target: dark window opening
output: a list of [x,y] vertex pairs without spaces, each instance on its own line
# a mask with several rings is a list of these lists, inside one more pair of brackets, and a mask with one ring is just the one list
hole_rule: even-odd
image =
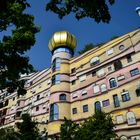
[[95,103],[95,111],[100,110],[101,110],[101,105],[99,101],[98,101],[96,102]]
[[76,80],[73,80],[72,83],[72,85],[75,85],[76,84]]
[[130,71],[131,77],[139,74],[139,69],[137,68],[135,69],[134,69]]
[[72,110],[73,114],[77,114],[77,108],[73,108]]
[[83,112],[88,112],[88,105],[83,105]]
[[138,88],[137,90],[136,88],[136,93],[137,97],[140,97],[140,88]]
[[40,95],[37,95],[37,100],[41,99],[40,98]]
[[60,74],[59,74],[52,76],[52,85],[59,84],[60,82]]
[[124,93],[122,95],[122,101],[125,102],[130,100],[130,97],[128,92]]
[[58,120],[59,116],[59,109],[57,104],[52,104],[50,107],[50,121]]
[[39,111],[39,106],[37,106],[36,109],[36,111]]
[[132,62],[132,58],[131,55],[129,55],[125,58],[127,58],[127,62],[129,63]]
[[76,72],[76,68],[72,68],[74,69],[71,69],[71,72],[72,74]]
[[120,60],[116,60],[114,63],[114,65],[115,71],[116,71],[122,68],[122,64]]
[[92,76],[96,76],[96,71],[93,71],[92,74]]
[[111,78],[109,81],[110,85],[110,89],[111,88],[117,87],[117,83],[115,79],[116,78]]
[[53,60],[52,66],[52,70],[53,72],[56,71],[60,70],[60,58],[57,58]]
[[119,100],[117,95],[113,95],[114,106],[117,107],[121,106],[120,105]]
[[66,95],[65,94],[61,94],[59,98],[61,101],[66,101]]

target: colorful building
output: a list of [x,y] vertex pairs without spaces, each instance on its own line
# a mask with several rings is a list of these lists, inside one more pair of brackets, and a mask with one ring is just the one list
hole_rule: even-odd
[[49,42],[49,48],[52,54],[51,67],[40,72],[33,73],[29,75],[22,75],[21,79],[25,79],[26,83],[25,88],[28,90],[26,95],[17,97],[16,92],[11,94],[5,91],[0,93],[0,123],[1,127],[12,126],[18,121],[20,121],[21,115],[28,112],[32,117],[38,121],[40,130],[47,129],[49,136],[59,136],[60,127],[64,120],[64,117],[78,123],[83,120],[94,114],[95,110],[102,110],[108,113],[108,112],[112,114],[114,122],[116,125],[115,130],[120,138],[121,139],[135,139],[140,140],[140,29],[136,30],[117,38],[93,49],[77,57],[73,57],[76,45],[76,41],[75,37],[66,31],[55,33]]

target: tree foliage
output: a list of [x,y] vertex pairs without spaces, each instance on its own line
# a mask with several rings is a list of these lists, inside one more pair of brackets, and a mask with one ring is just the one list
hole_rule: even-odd
[[34,140],[38,140],[40,139],[39,130],[37,126],[38,126],[38,123],[34,121],[33,122],[29,114],[25,114],[21,116],[23,117],[22,118],[23,122],[20,123],[19,121],[16,125],[18,129],[18,131],[20,135],[20,140],[29,140],[33,139]]
[[61,19],[65,16],[71,14],[69,13],[74,13],[76,18],[78,20],[85,17],[88,17],[95,20],[97,23],[101,22],[101,21],[105,23],[109,23],[109,22],[111,18],[109,11],[109,5],[113,5],[115,1],[115,0],[83,0],[51,0],[47,3],[46,8],[46,10],[49,11],[51,11],[57,14],[58,14],[59,18],[61,18]]
[[79,56],[80,55],[94,48],[95,46],[91,43],[87,44],[86,44],[84,48],[82,50],[78,51]]
[[70,120],[66,120],[68,119],[64,118],[64,123],[61,127],[61,133],[60,134],[61,140],[73,140],[73,139],[75,136],[76,131],[78,127],[76,123],[75,123]]
[[[11,127],[4,128],[0,129],[0,140],[41,140],[42,138],[40,132],[39,134],[38,123],[36,121],[32,121],[31,116],[29,114],[25,114],[23,115],[22,116],[22,122],[20,122],[16,123],[15,129]],[[45,140],[45,137],[43,137],[44,139]]]
[[16,132],[15,132],[14,128],[10,127],[6,128],[1,128],[0,131],[0,140],[19,140],[19,134]]
[[7,88],[9,92],[13,92],[16,88],[18,92],[18,94],[25,94],[26,92],[23,87],[24,87],[24,81],[19,81],[20,75],[23,74],[27,73],[27,74],[33,71],[33,68],[31,64],[29,64],[29,58],[25,56],[25,52],[30,49],[32,45],[33,46],[35,42],[35,34],[39,31],[38,27],[34,24],[34,18],[32,15],[25,13],[25,9],[31,6],[25,1],[27,0],[0,0],[0,32],[7,31],[11,33],[11,35],[4,35],[3,37],[0,41],[0,90]]
[[[105,112],[97,111],[94,115],[86,120],[78,126],[70,120],[65,120],[64,124],[61,127],[61,140],[67,139],[70,140],[110,140],[110,138],[112,138],[116,137],[116,135],[114,129],[115,126],[112,119],[112,117],[108,114],[103,113]],[[73,127],[74,125],[74,129]]]

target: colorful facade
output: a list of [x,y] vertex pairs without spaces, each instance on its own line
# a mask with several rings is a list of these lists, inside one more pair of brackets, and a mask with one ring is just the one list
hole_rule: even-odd
[[130,139],[134,140],[136,138],[140,140],[140,29],[131,32],[113,40],[101,46],[95,48],[77,57],[73,57],[75,47],[76,47],[76,38],[67,31],[55,33],[49,43],[49,48],[52,54],[52,60],[50,68],[28,75],[24,75],[20,78],[26,80],[25,88],[27,89],[27,94],[24,96],[17,97],[16,92],[11,94],[4,91],[0,93],[0,123],[1,127],[12,126],[18,121],[20,121],[21,115],[28,112],[32,117],[38,121],[40,130],[47,129],[49,136],[59,136],[60,127],[64,120],[64,117],[78,123],[83,120],[94,114],[95,110],[102,110],[108,113],[108,112],[112,114],[115,125],[116,123],[115,131],[121,139]]

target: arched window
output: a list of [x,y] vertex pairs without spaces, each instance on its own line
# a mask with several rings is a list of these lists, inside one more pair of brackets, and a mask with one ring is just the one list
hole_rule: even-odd
[[66,100],[66,95],[65,94],[62,94],[59,96],[59,100],[64,101]]
[[124,50],[125,46],[124,45],[120,45],[119,48],[119,50]]
[[115,78],[111,78],[109,81],[110,87],[111,88],[117,87],[117,83]]
[[60,70],[60,58],[55,58],[53,61],[52,66],[52,70],[53,72],[59,70]]
[[91,59],[90,62],[91,66],[98,64],[100,62],[99,57],[95,57]]
[[127,140],[127,137],[126,136],[122,136],[121,135],[120,140]]
[[55,74],[57,75],[53,75],[52,78],[52,85],[60,84],[60,74]]
[[129,125],[134,124],[136,124],[136,120],[135,116],[133,112],[128,112],[127,115],[127,121]]
[[107,88],[106,84],[102,84],[100,88],[101,88],[101,92],[105,92],[107,89]]
[[51,104],[50,109],[50,121],[58,120],[59,116],[59,108],[57,104]]
[[140,88],[139,86],[136,90],[136,94],[138,98],[140,95]]
[[95,111],[100,110],[101,110],[101,105],[99,101],[98,101],[96,102],[95,103]]
[[115,71],[116,71],[122,68],[122,62],[120,60],[116,60],[114,63],[114,67]]

